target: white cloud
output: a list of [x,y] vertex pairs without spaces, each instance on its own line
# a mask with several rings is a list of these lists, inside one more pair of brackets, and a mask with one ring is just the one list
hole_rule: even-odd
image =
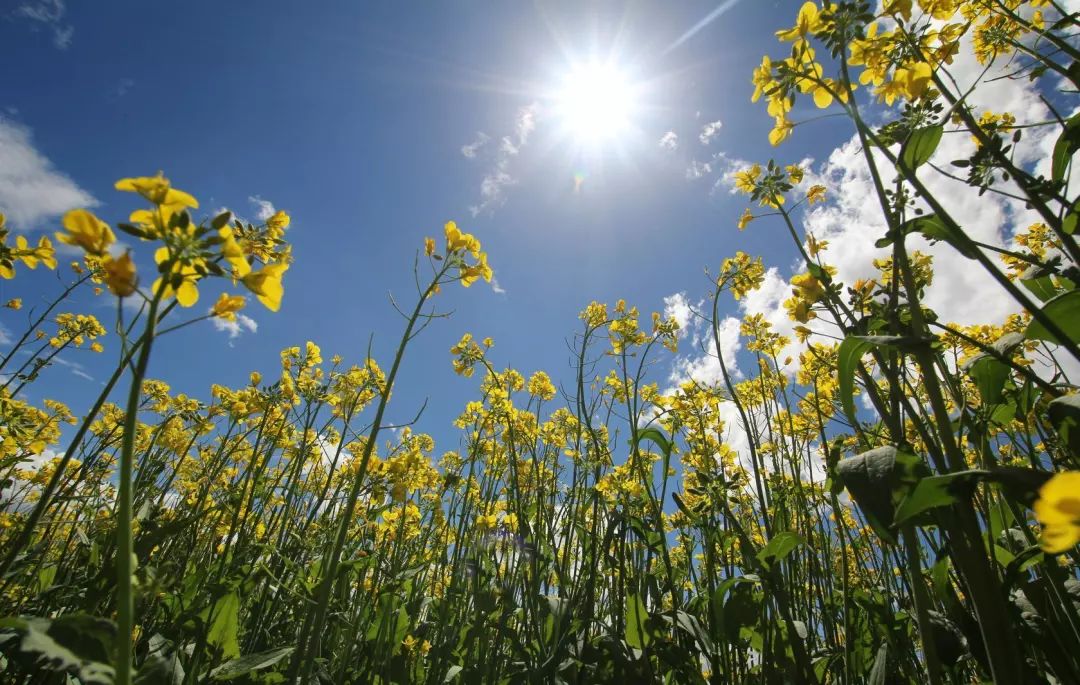
[[255,209],[257,220],[264,221],[275,214],[276,208],[270,201],[263,199],[258,195],[248,196],[248,200]]
[[135,81],[130,78],[121,78],[114,87],[110,95],[115,99],[119,99],[128,93],[135,85]]
[[[518,182],[510,173],[512,160],[519,155],[520,151],[527,143],[536,126],[536,112],[539,106],[534,103],[520,109],[515,120],[514,134],[503,136],[495,152],[493,166],[481,181],[479,203],[470,207],[470,212],[474,217],[484,212],[491,213],[506,202],[506,189]],[[468,158],[464,147],[462,153]]]
[[702,145],[708,145],[719,133],[723,123],[719,120],[716,121],[710,122],[704,125],[699,136],[699,140]]
[[93,381],[95,379],[85,370],[85,366],[79,363],[68,360],[58,355],[52,358],[52,362],[69,369],[70,372],[74,375],[85,380]]
[[218,317],[214,317],[210,319],[216,331],[227,333],[230,344],[245,331],[249,332],[253,334],[257,332],[258,326],[256,321],[249,317],[241,313],[236,313],[236,319],[233,321],[228,321]]
[[497,294],[506,294],[507,291],[501,286],[496,276],[493,274],[490,284],[492,291]]
[[697,180],[712,173],[712,166],[710,162],[700,162],[696,160],[691,160],[690,166],[686,170],[686,178],[689,180]]
[[10,331],[0,323],[0,345],[10,345],[13,341]]
[[463,156],[469,159],[474,159],[477,155],[478,151],[490,141],[490,136],[481,131],[477,133],[477,135],[473,142],[462,146],[461,148],[461,152]]
[[54,46],[63,51],[70,46],[74,31],[74,27],[64,22],[66,7],[63,0],[31,0],[19,6],[13,13],[17,17],[30,21],[35,28],[42,27],[52,30]]
[[693,313],[685,292],[679,292],[664,298],[664,319],[674,318],[678,324],[681,331],[689,330],[693,324]]
[[741,347],[741,341],[739,336],[740,318],[729,316],[718,322],[718,331],[715,338],[711,330],[703,334],[704,351],[700,354],[676,358],[669,379],[674,386],[690,380],[712,387],[723,382],[723,375],[717,350],[716,337],[719,338],[721,355],[728,372],[733,380],[742,377],[742,373],[738,366],[737,353]]
[[30,129],[22,125],[0,117],[0,179],[0,209],[14,226],[24,229],[31,229],[72,209],[96,206],[99,202],[70,178],[54,168],[52,162],[34,147]]
[[658,144],[661,148],[672,151],[676,150],[679,144],[678,135],[673,131],[668,131],[662,135],[658,142]]

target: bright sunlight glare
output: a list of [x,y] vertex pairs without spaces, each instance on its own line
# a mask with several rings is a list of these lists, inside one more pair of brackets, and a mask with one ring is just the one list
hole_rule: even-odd
[[573,68],[566,77],[557,96],[557,110],[566,128],[582,143],[595,143],[611,138],[629,128],[635,105],[635,88],[621,71],[612,64],[592,63]]

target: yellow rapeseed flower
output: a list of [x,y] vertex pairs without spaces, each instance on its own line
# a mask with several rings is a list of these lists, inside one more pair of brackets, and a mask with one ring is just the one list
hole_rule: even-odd
[[266,220],[267,227],[275,231],[284,231],[291,224],[291,218],[287,213],[282,210],[279,210]]
[[1049,553],[1059,553],[1067,551],[1080,542],[1080,472],[1076,471],[1057,473],[1041,487],[1039,497],[1034,506],[1036,517],[1042,527],[1042,549]]
[[136,192],[151,202],[157,205],[181,205],[185,207],[199,208],[199,204],[194,197],[185,192],[172,188],[170,181],[159,172],[157,176],[147,177],[134,177],[122,179],[116,182],[115,188],[121,191]]
[[4,305],[4,307],[14,310],[20,310],[22,307],[22,302],[21,298],[14,298],[7,301]]
[[737,223],[737,226],[740,231],[746,228],[749,223],[756,218],[752,213],[749,208],[746,208],[743,213],[740,217]]
[[226,293],[222,293],[212,309],[213,315],[227,321],[236,321],[236,313],[244,308],[246,304],[246,298],[241,295],[230,295]]
[[807,190],[806,196],[808,204],[812,205],[816,203],[822,203],[825,199],[826,188],[822,185],[815,185]]
[[104,280],[113,294],[122,297],[126,297],[134,293],[137,283],[136,267],[131,257],[130,251],[126,251],[121,257],[116,258],[106,255],[102,261],[102,265],[104,272]]
[[258,271],[253,272],[241,278],[244,285],[255,294],[261,303],[271,311],[275,312],[279,310],[283,292],[282,277],[289,267],[288,263],[279,262],[268,264]]
[[61,221],[67,233],[58,232],[55,234],[58,241],[64,244],[80,247],[88,253],[97,256],[105,255],[107,250],[116,240],[115,235],[110,227],[99,219],[92,213],[83,209],[76,209],[66,213]]

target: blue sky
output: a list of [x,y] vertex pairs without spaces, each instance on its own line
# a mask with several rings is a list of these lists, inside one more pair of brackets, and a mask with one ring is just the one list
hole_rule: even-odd
[[[767,308],[785,289],[796,252],[779,224],[756,224],[741,234],[734,226],[746,203],[722,182],[737,160],[794,162],[811,157],[822,175],[842,174],[849,124],[837,117],[803,127],[777,152],[765,138],[772,123],[760,105],[750,104],[750,75],[763,53],[783,54],[772,33],[793,22],[799,3],[774,1],[649,3],[490,3],[451,1],[405,7],[399,3],[192,2],[178,5],[125,1],[82,3],[28,0],[0,13],[0,142],[0,206],[24,233],[56,230],[63,200],[88,200],[106,222],[122,221],[136,204],[111,188],[116,178],[165,171],[176,185],[200,198],[203,213],[225,206],[253,219],[260,199],[291,213],[295,262],[285,279],[285,303],[277,315],[249,306],[258,329],[233,338],[205,323],[161,340],[149,373],[206,400],[211,382],[242,385],[252,369],[276,374],[279,349],[311,340],[352,362],[362,359],[371,333],[378,361],[386,365],[403,324],[386,297],[410,302],[414,252],[450,218],[482,240],[502,291],[484,286],[449,289],[439,300],[454,316],[433,326],[410,348],[391,419],[410,417],[426,396],[431,401],[422,427],[438,436],[474,392],[476,383],[453,376],[448,348],[466,331],[495,338],[494,361],[525,372],[544,369],[560,380],[569,376],[566,340],[578,329],[577,312],[590,301],[624,298],[647,314],[677,292],[695,302],[709,287],[702,272],[739,250],[762,255],[774,271]],[[613,61],[640,90],[630,128],[602,144],[584,145],[567,133],[550,96],[574,65],[594,59]],[[104,358],[71,354],[93,381],[53,368],[31,394],[57,396],[83,411],[117,345]],[[28,307],[55,289],[54,277],[39,273],[0,284],[0,300],[21,295]],[[840,187],[837,204],[820,210],[821,231],[859,214]],[[21,173],[55,187],[52,201],[18,192]],[[9,332],[21,330],[25,311],[0,313],[0,322]],[[722,5],[729,8],[687,39],[679,38]],[[484,180],[500,170],[506,176],[483,195]],[[110,309],[89,300],[85,306],[106,321]],[[723,124],[703,143],[703,128],[717,120]],[[672,368],[667,360],[657,374],[662,384]],[[805,119],[818,113],[796,109],[792,118]],[[499,152],[506,137],[516,153]],[[672,132],[677,146],[660,144]],[[993,227],[999,243],[1008,231]]]

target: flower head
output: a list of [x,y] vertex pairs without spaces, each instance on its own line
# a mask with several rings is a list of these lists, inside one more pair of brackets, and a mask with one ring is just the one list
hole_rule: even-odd
[[1056,474],[1040,488],[1039,497],[1034,506],[1036,517],[1042,527],[1042,546],[1045,552],[1058,553],[1067,551],[1080,542],[1080,472],[1072,471]]
[[80,247],[88,253],[97,256],[103,256],[116,239],[112,229],[89,211],[82,209],[76,209],[66,213],[62,219],[62,223],[67,233],[57,232],[56,237],[58,241],[64,244]]
[[226,293],[222,293],[212,309],[212,314],[226,321],[236,321],[236,313],[244,308],[246,304],[246,298],[241,295],[230,295]]
[[124,178],[116,182],[115,189],[123,191],[136,192],[151,202],[157,205],[181,205],[185,207],[198,208],[198,203],[193,196],[185,192],[172,188],[170,181],[159,172],[157,176]]
[[135,291],[137,284],[137,277],[136,268],[129,249],[120,258],[113,258],[107,255],[102,261],[105,282],[113,294],[122,297],[127,297]]
[[256,295],[260,302],[271,311],[275,312],[279,310],[283,292],[282,277],[290,266],[284,262],[266,264],[262,269],[251,273],[243,277],[242,281],[247,288]]

